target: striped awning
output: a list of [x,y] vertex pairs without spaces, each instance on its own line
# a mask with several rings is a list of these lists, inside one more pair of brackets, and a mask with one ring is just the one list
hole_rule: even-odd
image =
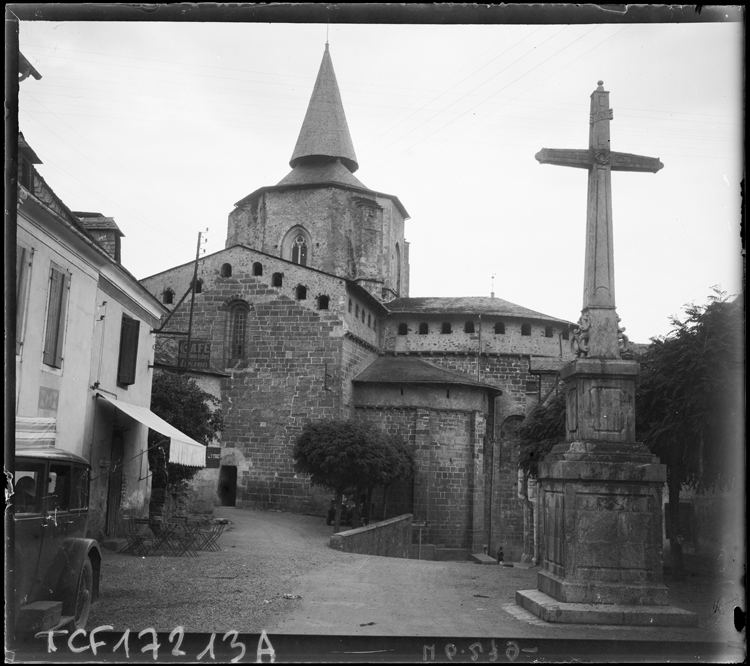
[[56,418],[27,417],[15,416],[15,444],[17,448],[54,448],[56,440]]
[[114,405],[120,411],[150,428],[170,438],[170,449],[169,462],[195,467],[206,467],[206,447],[175,428],[147,408],[130,404],[99,393],[97,395]]

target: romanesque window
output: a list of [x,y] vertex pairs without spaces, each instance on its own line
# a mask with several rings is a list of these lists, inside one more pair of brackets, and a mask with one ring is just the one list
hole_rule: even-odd
[[202,293],[203,281],[199,279],[195,282],[195,288],[194,293],[198,294]]
[[230,360],[235,360],[244,358],[246,351],[246,339],[247,321],[249,309],[245,303],[240,302],[232,306],[229,312],[229,320],[230,324],[229,331],[229,356]]
[[365,312],[364,307],[361,312],[361,319],[364,324],[365,321]]
[[307,243],[304,237],[300,233],[294,240],[292,244],[292,262],[303,266],[307,266]]
[[428,323],[424,322],[423,322],[419,324],[419,333],[420,335],[424,335],[428,334],[429,330],[429,328]]
[[369,313],[367,316],[367,324],[368,328],[371,328],[371,316]]
[[567,341],[568,339],[569,341],[569,330],[568,328],[564,328],[562,332],[562,339]]
[[407,335],[408,331],[408,328],[407,323],[403,322],[405,323],[399,323],[398,328],[398,335]]
[[356,305],[355,306],[355,318],[359,319],[359,308],[358,304]]
[[164,304],[172,304],[173,302],[174,297],[174,293],[171,288],[167,288],[163,293],[162,299]]
[[504,322],[496,322],[494,326],[494,331],[496,335],[499,334],[505,334],[505,326]]
[[352,302],[350,298],[348,301],[348,312],[351,313],[352,309]]
[[545,338],[549,338],[553,337],[553,327],[551,326],[546,326],[545,329]]
[[272,286],[275,287],[281,287],[283,283],[283,274],[278,272],[273,274],[272,279]]
[[464,332],[467,333],[473,333],[475,332],[475,328],[474,323],[473,321],[466,321],[464,327]]
[[452,328],[450,323],[448,322],[444,322],[442,323],[441,332],[443,334],[448,334],[452,333]]
[[220,273],[221,277],[231,277],[232,275],[232,268],[231,264],[227,263],[225,263],[221,266]]
[[305,300],[307,297],[307,289],[306,287],[302,285],[298,285],[295,291],[297,300]]
[[521,328],[521,332],[522,336],[530,336],[531,334],[531,325],[528,323],[523,323]]
[[329,297],[326,295],[320,295],[318,298],[318,309],[321,310],[325,310],[329,309]]
[[263,267],[261,263],[259,262],[255,262],[252,267],[252,275],[255,276],[262,276],[263,274]]

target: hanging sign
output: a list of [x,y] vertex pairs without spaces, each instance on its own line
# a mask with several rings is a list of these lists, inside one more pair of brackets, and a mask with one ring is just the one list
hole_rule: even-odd
[[[195,369],[203,369],[208,370],[210,367],[210,362],[211,340],[191,340],[190,346],[189,367]],[[180,340],[178,347],[178,366],[184,367],[185,361],[187,354],[187,340]]]

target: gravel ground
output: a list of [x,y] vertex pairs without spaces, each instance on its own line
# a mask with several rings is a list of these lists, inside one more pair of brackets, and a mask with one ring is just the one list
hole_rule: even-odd
[[312,570],[355,557],[329,548],[328,541],[333,529],[320,517],[272,512],[218,508],[216,515],[232,521],[219,540],[221,552],[200,552],[198,557],[138,556],[118,554],[105,550],[101,573],[100,601],[92,606],[88,627],[111,625],[116,630],[153,628],[159,631],[170,631],[180,625],[188,632],[226,631],[228,626],[242,632],[257,633],[276,622],[299,601],[282,596],[290,593],[290,580]]

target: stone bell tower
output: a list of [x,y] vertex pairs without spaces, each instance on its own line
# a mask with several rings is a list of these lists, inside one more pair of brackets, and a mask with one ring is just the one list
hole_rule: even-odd
[[241,244],[290,261],[355,281],[381,300],[408,295],[408,247],[404,237],[404,225],[408,214],[397,197],[372,190],[354,176],[358,164],[329,50],[327,43],[304,120],[290,161],[291,171],[274,186],[260,188],[237,203],[229,216],[227,247]]

